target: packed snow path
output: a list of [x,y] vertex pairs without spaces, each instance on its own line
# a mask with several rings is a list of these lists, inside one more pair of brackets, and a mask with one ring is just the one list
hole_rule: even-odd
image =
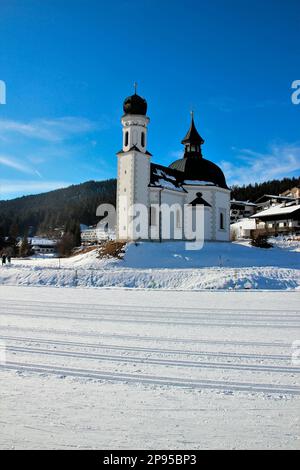
[[190,292],[138,291],[115,289],[83,289],[0,287],[0,343],[6,350],[6,361],[0,365],[1,388],[0,447],[5,448],[70,448],[189,447],[275,447],[294,448],[299,446],[299,425],[298,414],[300,395],[300,366],[291,360],[292,342],[300,339],[299,292]]

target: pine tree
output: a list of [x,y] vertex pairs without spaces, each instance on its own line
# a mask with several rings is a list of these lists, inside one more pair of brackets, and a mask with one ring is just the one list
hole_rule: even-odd
[[27,232],[22,239],[21,244],[19,250],[19,254],[21,257],[25,257],[30,256],[31,252],[31,246],[28,240]]

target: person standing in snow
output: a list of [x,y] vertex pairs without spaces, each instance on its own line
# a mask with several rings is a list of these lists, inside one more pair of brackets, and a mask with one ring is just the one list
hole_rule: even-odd
[[2,266],[6,264],[6,256],[4,253],[2,256]]

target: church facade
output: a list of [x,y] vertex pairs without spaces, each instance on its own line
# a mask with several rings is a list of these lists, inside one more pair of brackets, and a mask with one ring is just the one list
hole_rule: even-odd
[[[150,120],[147,114],[147,101],[135,93],[124,100],[123,106],[124,114],[121,119],[123,134],[123,149],[117,153],[118,161],[116,239],[127,241],[141,239],[157,241],[168,240],[186,240],[185,221],[186,208],[195,209],[201,207],[203,209],[201,233],[205,241],[230,241],[230,191],[228,187],[222,170],[216,165],[202,156],[202,146],[204,141],[197,131],[192,114],[190,127],[182,142],[184,149],[183,156],[166,167],[152,162],[151,155],[148,150],[147,128]],[[140,211],[146,211],[146,225],[142,230],[133,223],[134,214],[131,207],[138,207]],[[169,231],[164,229],[164,222],[168,218]]]

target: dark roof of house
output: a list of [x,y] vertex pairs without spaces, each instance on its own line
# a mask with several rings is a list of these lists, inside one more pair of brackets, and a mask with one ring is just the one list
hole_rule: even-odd
[[189,205],[195,206],[199,205],[203,205],[207,207],[211,207],[211,206],[206,200],[202,198],[202,194],[203,193],[199,192],[195,194],[197,196],[194,200],[189,203]]

